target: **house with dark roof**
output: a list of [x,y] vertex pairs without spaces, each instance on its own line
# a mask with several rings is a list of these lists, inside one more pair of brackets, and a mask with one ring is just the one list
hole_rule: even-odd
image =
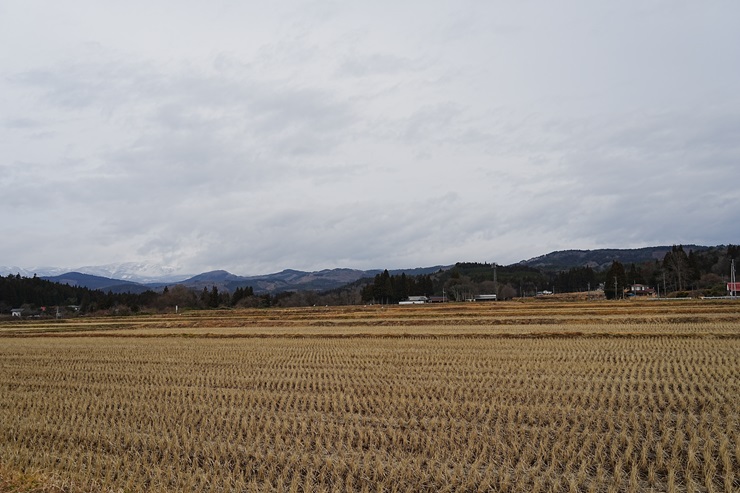
[[638,284],[631,285],[627,294],[629,296],[655,296],[655,290],[645,285]]

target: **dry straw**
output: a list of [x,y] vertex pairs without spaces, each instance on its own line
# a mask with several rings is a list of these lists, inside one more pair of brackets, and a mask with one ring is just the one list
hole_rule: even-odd
[[[483,309],[386,310],[385,318],[376,310],[317,311],[259,312],[265,324],[254,331],[245,312],[134,320],[137,325],[102,331],[83,330],[95,337],[20,337],[19,331],[46,329],[4,325],[0,357],[0,485],[25,473],[47,479],[47,491],[63,486],[66,491],[355,491],[380,492],[403,491],[633,491],[738,491],[740,487],[740,406],[740,320],[721,307],[666,308],[671,318],[694,317],[695,322],[663,322],[656,304],[615,309],[609,304],[580,305],[584,316],[608,318],[603,324],[578,318],[572,305],[547,306],[561,323],[541,325],[542,308],[501,305]],[[190,321],[214,325],[190,327],[192,337],[173,336],[164,325]],[[454,324],[413,325],[436,316],[466,322],[457,335]],[[311,322],[338,321],[329,334],[317,333]],[[222,327],[237,338],[197,337]],[[534,320],[535,324],[481,324],[496,319]],[[397,323],[373,330],[383,320]],[[166,337],[138,337],[149,331]],[[126,330],[130,337],[110,337]],[[341,320],[365,324],[343,326]],[[532,337],[509,337],[526,332]]]

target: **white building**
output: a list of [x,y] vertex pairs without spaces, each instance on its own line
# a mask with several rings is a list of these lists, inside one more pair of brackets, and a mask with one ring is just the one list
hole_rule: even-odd
[[495,294],[480,294],[475,296],[473,300],[474,301],[496,301],[497,299],[497,295]]
[[428,302],[429,301],[427,297],[425,296],[409,296],[407,300],[403,301],[401,301],[398,303],[404,305],[415,304],[424,304]]

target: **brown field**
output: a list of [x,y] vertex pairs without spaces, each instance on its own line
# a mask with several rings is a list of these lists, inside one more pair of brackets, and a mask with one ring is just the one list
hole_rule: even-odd
[[740,492],[740,303],[724,301],[595,302],[547,302],[192,312],[179,315],[0,323],[0,491],[287,491],[428,491]]

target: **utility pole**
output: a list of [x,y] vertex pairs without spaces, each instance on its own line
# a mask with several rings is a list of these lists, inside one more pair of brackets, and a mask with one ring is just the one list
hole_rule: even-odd
[[618,298],[617,290],[618,288],[617,278],[615,275],[614,279],[615,291],[615,300],[619,299]]
[[736,295],[736,287],[735,266],[735,262],[732,258],[731,263],[730,294],[733,299]]
[[496,298],[498,299],[498,295],[497,276],[497,267],[496,263],[493,263],[493,267],[494,273],[493,272],[494,290],[494,294],[496,294]]

